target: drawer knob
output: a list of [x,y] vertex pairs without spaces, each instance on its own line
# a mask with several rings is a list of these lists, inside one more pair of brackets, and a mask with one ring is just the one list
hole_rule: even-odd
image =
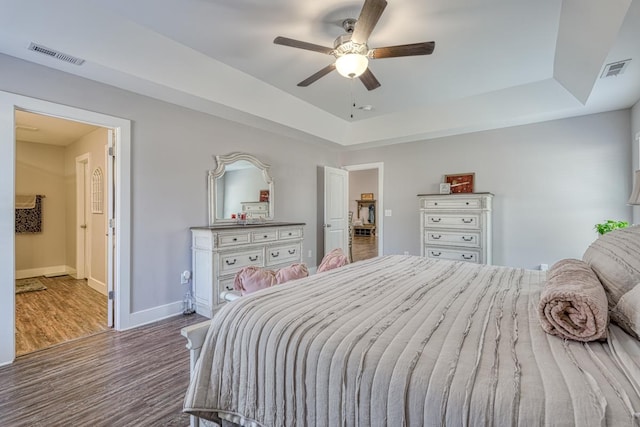
[[279,251],[275,253],[271,252],[271,256],[274,258],[278,257],[279,255]]
[[471,242],[473,239],[473,237],[469,236],[462,236],[462,240],[467,242]]
[[432,239],[437,240],[441,239],[442,236],[440,235],[435,235],[433,234],[431,235]]
[[233,287],[229,285],[226,285],[225,288],[227,291],[232,291],[233,289]]
[[466,205],[469,205],[471,203],[467,202],[466,201]]
[[234,237],[232,240],[232,241],[236,242],[238,239]]
[[470,260],[474,258],[474,257],[475,256],[471,255],[462,254],[462,258],[466,260]]
[[237,260],[238,259],[233,259],[233,261],[231,261],[227,259],[226,261],[225,259],[225,263],[230,266],[231,265],[232,265],[236,264]]
[[431,255],[437,257],[441,256],[442,253],[441,252],[437,252],[431,251]]
[[291,236],[294,234],[291,232],[289,232],[288,235]]
[[437,223],[441,221],[441,218],[430,218],[432,222],[433,222]]
[[470,219],[462,218],[462,222],[466,224],[469,224],[473,222],[473,219]]
[[288,252],[291,256],[292,255],[296,253],[296,250],[294,249],[292,250],[288,250]]
[[255,257],[249,256],[249,260],[253,262],[257,261],[259,257],[256,255]]
[[268,235],[264,235],[263,238],[266,239],[268,238]]
[[439,203],[435,202],[434,205],[437,206],[438,204]]

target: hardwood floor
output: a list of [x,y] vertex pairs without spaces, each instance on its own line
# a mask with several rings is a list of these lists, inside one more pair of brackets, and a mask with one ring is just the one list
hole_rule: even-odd
[[86,284],[86,280],[77,280],[69,276],[64,276],[48,278],[42,276],[37,278],[46,286],[48,290],[16,294],[16,354],[21,355],[55,345],[60,343],[108,330],[107,323],[107,297],[91,288]]
[[182,403],[189,379],[189,357],[185,339],[179,334],[182,327],[206,320],[200,315],[179,316],[124,332],[109,331],[16,358],[15,364],[0,367],[0,424],[4,427],[65,426],[137,426],[188,426],[190,417],[182,413]]
[[373,257],[378,256],[378,237],[376,236],[367,237],[355,236],[352,243],[352,249],[353,261],[365,260]]

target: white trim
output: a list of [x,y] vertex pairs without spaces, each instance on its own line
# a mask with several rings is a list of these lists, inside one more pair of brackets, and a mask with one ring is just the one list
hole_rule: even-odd
[[15,354],[15,261],[14,236],[15,158],[15,109],[53,116],[115,129],[117,158],[115,175],[116,225],[116,251],[114,285],[116,297],[115,329],[120,330],[128,329],[133,326],[130,310],[131,290],[131,188],[131,122],[128,120],[2,91],[0,91],[0,365],[13,361]]
[[56,266],[52,266],[37,268],[18,270],[15,271],[15,279],[19,279],[35,277],[49,275],[75,275],[76,271],[74,268],[67,265],[58,265]]
[[376,162],[374,163],[361,164],[353,165],[349,165],[342,167],[349,172],[365,170],[377,169],[378,171],[377,209],[376,216],[376,224],[378,240],[378,255],[381,256],[384,254],[384,196],[383,192],[384,184],[384,162]]
[[88,277],[87,280],[87,285],[91,288],[99,292],[103,295],[108,295],[107,289],[107,285],[104,283],[92,277]]
[[171,303],[136,312],[130,314],[130,326],[125,329],[130,329],[156,322],[161,320],[179,315],[183,315],[183,302],[181,301]]

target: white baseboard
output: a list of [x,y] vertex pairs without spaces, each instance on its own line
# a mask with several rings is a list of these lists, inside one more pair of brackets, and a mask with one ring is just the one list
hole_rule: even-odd
[[171,317],[178,315],[183,315],[183,302],[180,301],[132,313],[129,316],[128,326],[120,330],[127,330],[162,320]]
[[88,286],[104,295],[108,295],[107,286],[106,284],[93,278],[88,278],[87,281]]
[[53,266],[37,268],[30,269],[16,270],[15,274],[15,278],[19,279],[42,276],[51,275],[74,275],[76,270],[68,266],[64,265],[60,265],[56,266]]

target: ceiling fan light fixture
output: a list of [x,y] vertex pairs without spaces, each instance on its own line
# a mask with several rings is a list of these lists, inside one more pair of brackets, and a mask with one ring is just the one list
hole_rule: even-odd
[[337,71],[343,76],[352,79],[358,77],[364,73],[368,66],[368,59],[366,55],[355,53],[347,53],[337,58],[335,63]]

